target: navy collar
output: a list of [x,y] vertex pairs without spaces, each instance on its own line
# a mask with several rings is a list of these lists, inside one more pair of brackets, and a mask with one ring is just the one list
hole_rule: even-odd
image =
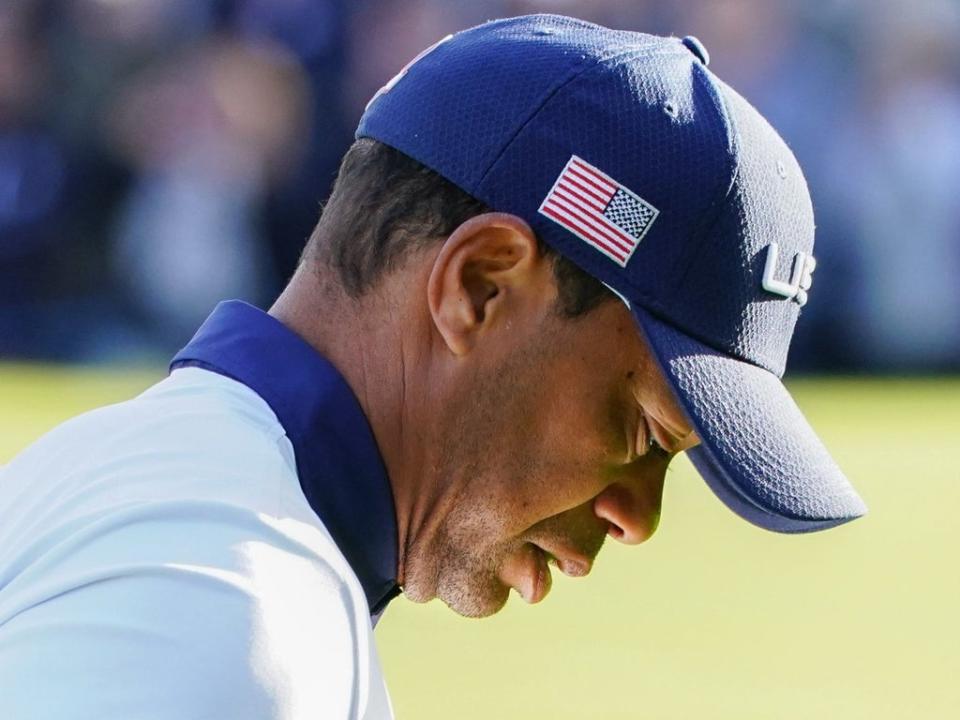
[[293,446],[300,483],[307,500],[333,538],[362,584],[372,616],[376,618],[399,591],[396,580],[398,561],[397,525],[391,487],[374,435],[355,395],[337,369],[301,338],[269,314],[238,300],[220,303],[191,340],[171,361],[170,370],[190,366],[203,368],[242,382],[265,400],[277,416]]

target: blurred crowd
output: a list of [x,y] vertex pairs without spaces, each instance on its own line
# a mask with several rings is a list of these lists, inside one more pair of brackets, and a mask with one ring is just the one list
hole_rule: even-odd
[[566,13],[620,28],[699,37],[711,53],[713,69],[754,103],[786,137],[808,175],[818,223],[816,281],[793,343],[792,370],[946,371],[960,369],[960,4],[953,0],[390,0],[0,0],[0,356],[78,361],[159,360],[182,345],[218,300],[234,296],[264,305],[277,293],[295,265],[367,99],[418,51],[450,32],[496,17],[535,12]]

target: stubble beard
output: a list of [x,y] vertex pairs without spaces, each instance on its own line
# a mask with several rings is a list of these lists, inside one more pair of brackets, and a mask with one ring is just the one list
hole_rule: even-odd
[[498,478],[490,475],[499,473],[521,478],[529,468],[523,458],[513,458],[494,472],[489,461],[499,455],[495,429],[503,427],[504,410],[517,402],[516,394],[529,380],[530,354],[520,351],[488,377],[476,379],[466,396],[451,405],[451,412],[443,426],[450,429],[441,443],[442,464],[437,475],[444,482],[458,485],[458,492],[430,541],[408,549],[405,572],[404,595],[415,602],[426,602],[436,597],[461,616],[476,618],[485,617],[500,611],[507,601],[510,589],[497,577],[500,566],[507,554],[523,545],[523,541],[517,538],[495,541],[505,533],[497,522],[497,504],[477,490],[482,487],[493,487]]
[[459,511],[447,516],[428,545],[411,548],[408,556],[404,595],[415,602],[424,602],[438,598],[455,612],[466,617],[477,618],[489,616],[499,611],[507,601],[510,589],[501,582],[498,576],[499,564],[512,545],[522,545],[520,541],[490,544],[490,538],[497,536],[489,518],[478,508],[467,509],[460,506]]

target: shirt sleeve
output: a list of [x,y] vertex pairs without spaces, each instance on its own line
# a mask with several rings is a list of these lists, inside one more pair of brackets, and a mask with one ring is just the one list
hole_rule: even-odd
[[276,520],[227,504],[182,501],[133,506],[84,523],[81,529],[63,534],[42,558],[20,573],[0,594],[0,717],[21,719],[100,720],[106,718],[189,720],[232,718],[238,720],[351,719],[366,716],[370,669],[368,618],[333,559],[324,556],[310,535],[321,531],[290,519]]

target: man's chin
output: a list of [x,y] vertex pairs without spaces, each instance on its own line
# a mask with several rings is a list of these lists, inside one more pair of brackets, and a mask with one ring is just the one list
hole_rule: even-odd
[[438,598],[452,610],[463,617],[478,618],[487,617],[498,612],[506,605],[511,588],[516,586],[502,575],[503,557],[509,554],[509,548],[485,548],[481,551],[466,552],[461,549],[466,543],[455,543],[447,536],[441,533],[442,541],[433,543],[429,553],[420,548],[408,555],[403,592],[406,598],[415,602],[424,603]]
[[489,617],[502,609],[508,600],[510,589],[494,577],[481,580],[475,578],[467,579],[461,576],[455,579],[451,578],[443,579],[431,588],[430,583],[420,583],[413,579],[403,586],[403,595],[408,600],[420,604],[439,599],[452,610],[463,617],[476,618]]
[[449,592],[442,592],[437,595],[451,610],[464,617],[473,618],[481,618],[490,616],[500,611],[505,605],[509,596],[509,589],[497,582],[496,587],[484,588],[483,591],[459,589]]

